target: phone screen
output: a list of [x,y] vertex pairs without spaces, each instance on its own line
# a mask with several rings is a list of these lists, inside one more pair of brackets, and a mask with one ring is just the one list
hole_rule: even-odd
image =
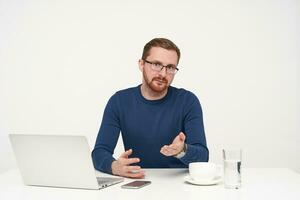
[[148,185],[152,182],[150,181],[134,181],[132,182],[131,182],[121,186],[123,188],[140,188],[144,186]]

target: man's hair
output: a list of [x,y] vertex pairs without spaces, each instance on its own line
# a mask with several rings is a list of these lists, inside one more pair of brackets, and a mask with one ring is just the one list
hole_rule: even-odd
[[149,52],[152,47],[160,47],[168,50],[172,50],[176,51],[178,58],[177,63],[179,63],[180,55],[180,51],[178,47],[170,40],[165,38],[154,38],[145,45],[143,50],[142,59],[144,60],[149,56]]

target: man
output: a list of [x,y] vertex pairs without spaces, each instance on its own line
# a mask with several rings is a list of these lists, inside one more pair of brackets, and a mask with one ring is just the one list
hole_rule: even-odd
[[[131,88],[119,91],[110,98],[106,106],[94,149],[92,153],[93,162],[96,169],[104,172],[126,177],[135,178],[143,178],[146,172],[141,168],[186,168],[190,162],[204,161],[208,162],[208,152],[204,130],[201,107],[198,98],[192,93],[186,90],[177,88],[170,86],[178,69],[177,67],[180,57],[180,51],[176,45],[170,40],[163,38],[156,38],[145,44],[142,56],[138,63],[143,76],[142,84],[136,87]],[[116,160],[112,156],[121,130],[124,146],[127,150]]]

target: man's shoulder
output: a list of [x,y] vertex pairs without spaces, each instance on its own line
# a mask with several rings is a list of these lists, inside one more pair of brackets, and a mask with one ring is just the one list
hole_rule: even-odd
[[182,88],[178,88],[172,87],[173,93],[173,98],[172,98],[178,108],[180,107],[184,108],[185,112],[186,112],[190,111],[191,108],[195,106],[200,106],[201,109],[201,105],[199,100],[197,96],[192,92],[186,89]]
[[175,95],[176,96],[180,98],[191,99],[198,99],[196,95],[192,92],[186,89],[182,88],[178,88],[171,86],[170,87],[171,89]]
[[139,86],[134,86],[136,87],[125,88],[127,89],[122,89],[116,92],[116,94],[123,95],[129,94],[136,93]]
[[138,92],[138,87],[140,86],[135,86],[137,87],[132,87],[124,89],[122,89],[116,92],[113,96],[113,97],[118,98],[126,98],[130,97],[134,95]]

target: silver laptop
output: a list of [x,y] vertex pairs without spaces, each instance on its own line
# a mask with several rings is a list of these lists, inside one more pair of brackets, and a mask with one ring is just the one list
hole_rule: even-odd
[[26,185],[39,186],[61,187],[70,188],[93,189],[100,189],[123,181],[123,178],[117,177],[96,177],[95,170],[92,163],[91,154],[87,140],[84,136],[50,135],[32,135],[10,134],[9,136],[14,152],[23,180]]

